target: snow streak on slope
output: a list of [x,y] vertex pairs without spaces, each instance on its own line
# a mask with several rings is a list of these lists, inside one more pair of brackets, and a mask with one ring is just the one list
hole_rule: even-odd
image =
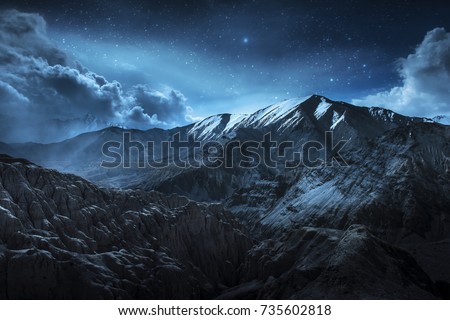
[[320,119],[326,112],[331,105],[331,103],[329,103],[324,99],[326,98],[321,98],[321,102],[316,109],[315,113],[314,111],[314,117],[315,115],[316,119]]
[[225,131],[227,132],[232,130],[237,126],[241,123],[240,122],[244,120],[244,119],[249,116],[246,114],[232,114],[231,116],[230,114],[230,119],[227,124],[224,130]]
[[194,132],[200,132],[200,134],[196,137],[199,138],[207,138],[222,122],[222,116],[220,115],[216,115],[207,118],[200,122],[194,125],[194,126],[190,131],[189,133]]
[[336,111],[333,111],[333,115],[332,124],[330,127],[330,130],[334,130],[339,123],[345,119],[345,113],[340,116],[339,115]]
[[259,125],[257,126],[269,125],[275,122],[281,118],[287,115],[295,107],[306,100],[302,98],[295,98],[293,99],[289,99],[277,104],[275,104],[259,111],[249,116],[246,120],[247,125]]
[[[294,108],[307,99],[308,98],[294,98],[270,106],[260,110],[252,114],[238,114],[234,115],[226,114],[209,117],[200,122],[196,123],[188,132],[188,134],[193,134],[196,138],[201,139],[210,138],[215,135],[219,136],[227,134],[239,128],[246,127],[262,127],[272,125],[277,121],[287,116]],[[297,114],[295,119],[299,119],[299,114]]]

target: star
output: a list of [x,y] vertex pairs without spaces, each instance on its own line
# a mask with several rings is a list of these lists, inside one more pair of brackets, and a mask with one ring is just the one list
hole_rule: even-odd
[[248,37],[244,37],[243,39],[243,43],[246,44],[249,42],[249,38]]

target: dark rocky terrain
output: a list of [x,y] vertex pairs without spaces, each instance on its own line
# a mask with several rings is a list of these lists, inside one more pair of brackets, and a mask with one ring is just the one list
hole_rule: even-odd
[[[268,107],[250,115],[217,115],[190,126],[169,130],[153,129],[146,131],[109,128],[53,144],[0,144],[0,151],[16,157],[0,156],[0,217],[0,283],[0,298],[198,298],[433,299],[450,298],[450,127],[428,119],[406,117],[382,108],[361,108],[315,95],[306,100],[290,100]],[[269,131],[276,142],[292,141],[295,149],[312,140],[324,143],[324,131],[332,131],[335,138],[347,140],[342,156],[348,165],[333,162],[332,166],[286,168],[280,161],[274,169],[265,166],[210,169],[205,166],[184,169],[172,165],[165,169],[139,168],[100,168],[102,144],[110,140],[121,141],[124,132],[130,132],[135,141],[169,141],[176,132],[194,137],[199,141],[214,141],[226,145],[235,141],[261,140]],[[333,156],[320,151],[318,156],[326,160]],[[245,158],[239,154],[236,163]]]
[[239,281],[239,269],[253,243],[240,224],[219,205],[198,203],[179,196],[165,196],[156,192],[120,191],[100,189],[79,177],[45,169],[18,159],[1,156],[0,169],[0,298],[25,299],[74,298],[78,299],[129,298],[161,299],[168,298],[211,298],[227,287],[236,285]]
[[352,225],[344,231],[334,229],[306,228],[294,229],[278,237],[256,242],[241,224],[219,204],[197,203],[176,195],[167,196],[157,192],[103,190],[78,177],[42,168],[19,159],[3,157],[0,166],[0,227],[0,265],[1,299],[45,299],[62,298],[91,299],[144,298],[148,299],[179,298],[315,298],[441,298],[439,289],[419,266],[410,254],[377,238],[362,225]]

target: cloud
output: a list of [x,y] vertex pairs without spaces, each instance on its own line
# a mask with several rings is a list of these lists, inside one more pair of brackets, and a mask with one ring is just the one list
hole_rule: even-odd
[[19,12],[15,10],[6,10],[0,12],[0,43],[4,52],[11,54],[26,57],[39,57],[47,61],[49,65],[62,64],[66,63],[66,57],[65,53],[58,49],[49,39],[46,32],[46,21],[39,15]]
[[146,85],[135,85],[128,94],[135,99],[134,103],[139,106],[141,106],[143,111],[147,114],[152,115],[157,115],[159,120],[165,123],[173,123],[177,121],[179,114],[186,114],[187,110],[186,99],[182,93],[176,90],[170,88],[166,88],[165,92],[158,91]]
[[57,65],[55,66],[48,66],[39,72],[33,80],[29,80],[33,88],[39,89],[43,93],[34,92],[35,100],[41,108],[49,109],[55,114],[62,116],[66,114],[81,115],[89,113],[106,121],[113,121],[115,117],[116,112],[127,106],[127,102],[131,99],[125,96],[122,89],[121,84],[116,81],[109,82],[104,78],[90,71],[83,73],[78,70],[65,66]]
[[8,113],[12,110],[19,108],[25,105],[29,104],[29,99],[20,93],[13,87],[7,83],[0,80],[0,106],[4,106],[4,110]]
[[373,105],[386,107],[405,114],[417,116],[426,116],[430,117],[439,114],[450,114],[450,33],[447,33],[444,28],[435,28],[427,33],[423,41],[417,47],[413,53],[398,61],[399,66],[398,70],[403,82],[402,86],[395,87],[387,91],[368,96],[362,99],[356,99],[352,101],[354,104],[363,105]]
[[99,129],[112,124],[131,128],[146,129],[157,126],[162,127],[170,127],[188,123],[192,109],[188,106],[185,96],[178,91],[167,87],[159,91],[146,84],[139,84],[126,89],[117,81],[111,81],[100,75],[87,69],[79,63],[70,63],[67,55],[53,44],[47,35],[45,20],[38,14],[19,12],[15,10],[0,11],[0,125],[3,129],[0,140],[9,142],[30,141],[47,142],[65,139],[85,131]]
[[127,110],[122,113],[123,118],[126,123],[130,124],[131,127],[139,129],[144,129],[150,126],[157,126],[163,124],[162,122],[158,120],[157,114],[153,114],[152,116],[148,115],[143,108],[139,106],[134,106],[131,110]]

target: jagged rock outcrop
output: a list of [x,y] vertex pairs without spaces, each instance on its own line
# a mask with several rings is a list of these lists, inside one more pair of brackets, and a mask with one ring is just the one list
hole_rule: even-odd
[[239,269],[252,242],[235,219],[220,206],[192,202],[186,198],[177,196],[165,196],[156,192],[120,191],[101,189],[78,177],[41,168],[19,159],[8,158],[8,161],[0,162],[0,284],[0,297],[13,299],[52,298],[147,298],[151,299],[170,298],[211,298],[222,290],[237,283]]

